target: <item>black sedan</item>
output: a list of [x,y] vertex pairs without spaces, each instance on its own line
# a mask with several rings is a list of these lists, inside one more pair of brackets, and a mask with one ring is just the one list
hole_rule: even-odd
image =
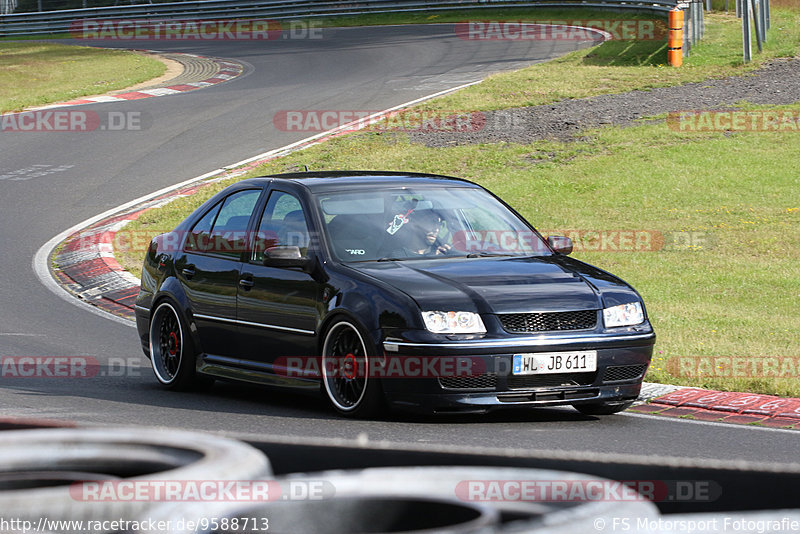
[[456,411],[483,412],[500,408],[572,405],[585,414],[610,414],[626,409],[637,396],[652,353],[655,336],[639,294],[624,281],[603,270],[569,257],[573,245],[566,236],[545,238],[504,202],[473,182],[449,177],[408,173],[355,171],[284,174],[240,181],[212,197],[172,231],[153,239],[145,259],[140,291],[135,308],[139,336],[159,382],[170,388],[182,389],[210,384],[214,378],[234,379],[274,386],[321,390],[340,414],[357,417],[373,416],[386,407],[442,413]]

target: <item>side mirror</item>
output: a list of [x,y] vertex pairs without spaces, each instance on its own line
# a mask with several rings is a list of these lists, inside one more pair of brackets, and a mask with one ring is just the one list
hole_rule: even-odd
[[267,249],[264,253],[263,264],[269,267],[286,268],[297,267],[307,269],[311,262],[310,258],[301,255],[299,247],[295,246],[275,246]]
[[565,255],[569,255],[573,250],[573,244],[572,240],[568,237],[564,236],[550,236],[546,239],[549,245],[555,252],[560,253]]

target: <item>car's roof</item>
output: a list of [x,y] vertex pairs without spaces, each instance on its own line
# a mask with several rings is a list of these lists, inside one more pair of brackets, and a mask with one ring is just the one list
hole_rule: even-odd
[[389,171],[317,171],[279,174],[249,179],[239,183],[261,184],[271,181],[282,180],[299,183],[315,192],[337,190],[344,188],[355,188],[378,185],[385,186],[406,186],[443,185],[467,187],[480,187],[475,184],[463,179],[439,175],[418,173]]

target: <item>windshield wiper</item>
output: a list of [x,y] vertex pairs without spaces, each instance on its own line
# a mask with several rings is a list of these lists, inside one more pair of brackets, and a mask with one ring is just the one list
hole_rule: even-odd
[[403,261],[409,259],[409,258],[388,257],[383,257],[377,260],[379,262],[398,261]]
[[504,253],[498,253],[482,252],[480,253],[471,253],[466,255],[467,258],[492,257],[500,257],[517,256],[516,254]]

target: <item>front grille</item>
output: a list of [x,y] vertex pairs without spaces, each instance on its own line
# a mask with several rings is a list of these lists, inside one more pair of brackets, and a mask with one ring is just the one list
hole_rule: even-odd
[[588,385],[594,383],[597,373],[595,372],[587,373],[563,373],[536,375],[513,376],[513,375],[507,377],[507,384],[510,389],[516,389],[565,386]]
[[581,310],[583,311],[537,313],[501,314],[499,318],[503,327],[508,333],[524,333],[548,331],[593,329],[597,323],[597,310]]
[[644,373],[648,365],[642,364],[638,365],[614,366],[607,367],[603,376],[603,382],[608,382],[632,380],[640,378]]
[[488,373],[474,376],[452,377],[438,377],[441,387],[448,389],[496,389],[497,379],[497,375]]

